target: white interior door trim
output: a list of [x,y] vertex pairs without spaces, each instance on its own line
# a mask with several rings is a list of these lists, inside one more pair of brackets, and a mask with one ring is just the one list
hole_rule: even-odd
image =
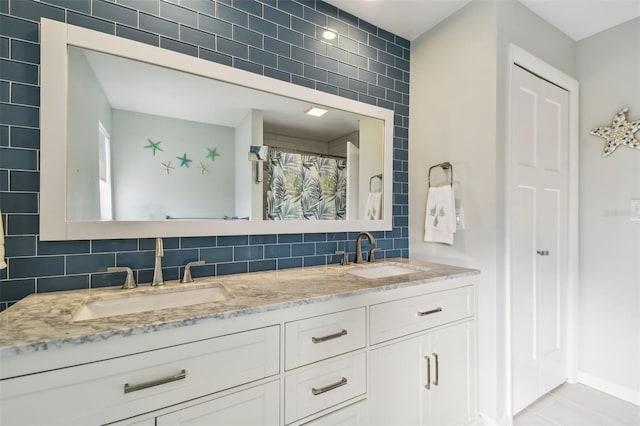
[[[516,64],[569,92],[569,142],[568,153],[569,157],[568,172],[568,250],[567,326],[567,372],[569,382],[577,382],[578,370],[577,350],[578,304],[578,292],[579,280],[578,267],[579,231],[578,198],[579,160],[579,83],[569,76],[514,44],[509,44],[507,71],[508,81],[506,93],[506,105],[510,105],[512,73],[512,64]],[[507,108],[506,129],[507,140],[505,158],[506,163],[505,196],[506,221],[505,244],[505,302],[506,333],[505,337],[506,367],[506,409],[512,424],[512,380],[511,333],[511,269],[511,214],[510,210],[511,196],[510,190],[512,181],[510,161],[511,155],[511,119],[510,108]]]

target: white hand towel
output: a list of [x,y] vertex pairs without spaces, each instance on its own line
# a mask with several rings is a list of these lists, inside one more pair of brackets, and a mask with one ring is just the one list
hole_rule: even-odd
[[5,261],[5,249],[4,236],[4,232],[2,220],[2,213],[0,209],[0,269],[3,269],[7,267],[7,265]]
[[427,197],[424,241],[431,242],[439,242],[449,244],[453,244],[454,234],[456,230],[455,199],[454,192],[452,186],[448,185],[440,187],[429,187]]
[[381,219],[382,199],[382,192],[375,192],[373,193],[369,193],[366,203],[365,212],[365,219],[372,220],[377,220]]

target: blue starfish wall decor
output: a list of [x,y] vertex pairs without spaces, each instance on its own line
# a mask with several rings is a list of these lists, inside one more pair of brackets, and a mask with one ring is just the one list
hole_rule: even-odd
[[631,148],[640,149],[640,141],[633,135],[640,130],[640,119],[634,121],[628,122],[625,116],[629,108],[624,108],[615,115],[610,126],[602,126],[594,129],[589,133],[602,138],[606,141],[602,153],[602,157],[606,157],[616,150],[618,146],[623,145],[627,146]]
[[148,148],[152,150],[152,153],[155,157],[156,151],[163,151],[163,149],[159,147],[161,141],[154,142],[150,139],[147,139],[150,145],[144,146],[144,148]]
[[186,166],[185,167],[189,168],[189,163],[193,161],[193,160],[187,158],[187,156],[185,152],[182,157],[176,157],[177,159],[181,161],[180,167]]

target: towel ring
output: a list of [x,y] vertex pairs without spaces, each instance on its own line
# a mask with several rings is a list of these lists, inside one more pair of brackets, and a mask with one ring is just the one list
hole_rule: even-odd
[[369,186],[370,188],[369,192],[373,191],[372,190],[372,183],[374,179],[380,179],[381,182],[380,183],[382,186],[382,180],[383,174],[378,174],[370,177],[370,182]]
[[446,171],[447,170],[449,170],[450,174],[450,186],[454,187],[453,186],[453,168],[450,162],[444,162],[433,166],[429,168],[428,175],[428,187],[431,187],[430,179],[431,175],[431,171],[435,168],[439,167]]

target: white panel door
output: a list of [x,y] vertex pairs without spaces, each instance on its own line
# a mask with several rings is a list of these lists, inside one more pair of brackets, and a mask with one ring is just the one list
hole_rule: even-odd
[[511,90],[511,156],[510,161],[512,182],[511,193],[511,290],[513,393],[513,414],[517,413],[535,400],[566,380],[566,350],[565,346],[567,265],[568,115],[568,92],[513,64]]

